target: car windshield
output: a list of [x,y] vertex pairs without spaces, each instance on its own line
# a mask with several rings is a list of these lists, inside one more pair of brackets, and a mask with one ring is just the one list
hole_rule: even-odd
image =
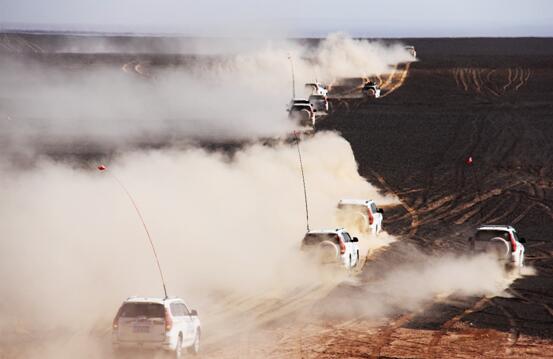
[[311,109],[312,108],[308,105],[295,105],[290,109],[293,111],[297,111],[306,110],[310,111]]
[[154,318],[164,318],[165,314],[165,309],[163,305],[156,303],[125,303],[120,310],[120,317],[127,318],[139,317]]
[[324,101],[325,99],[325,97],[321,95],[313,95],[309,97],[309,101]]
[[476,232],[475,240],[479,242],[484,241],[488,241],[493,238],[498,237],[508,240],[510,239],[507,231],[499,230],[480,230]]
[[339,244],[339,239],[337,234],[333,233],[307,233],[303,240],[303,244],[306,245],[316,245],[324,241],[330,241],[336,244]]

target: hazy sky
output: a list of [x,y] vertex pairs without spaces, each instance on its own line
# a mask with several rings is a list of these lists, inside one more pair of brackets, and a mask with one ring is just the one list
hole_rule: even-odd
[[353,0],[278,0],[81,0],[0,0],[0,23],[3,28],[25,28],[139,32],[172,32],[193,35],[283,35],[292,36],[323,35],[329,32],[342,31],[359,36],[553,36],[553,0],[397,0],[393,1]]

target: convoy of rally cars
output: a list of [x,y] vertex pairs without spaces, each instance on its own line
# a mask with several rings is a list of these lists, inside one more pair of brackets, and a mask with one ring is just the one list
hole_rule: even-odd
[[[304,127],[314,127],[318,117],[326,115],[330,108],[328,96],[329,89],[324,85],[318,82],[304,84],[309,94],[309,98],[297,98],[293,97],[287,109],[290,118]],[[361,89],[361,93],[368,98],[375,99],[381,97],[381,90],[380,85],[371,80],[367,80],[363,85]],[[405,46],[405,48],[415,60],[416,54],[415,46]]]
[[[112,343],[115,353],[128,349],[156,349],[171,353],[176,358],[180,358],[184,349],[193,354],[197,354],[200,348],[201,326],[197,311],[190,309],[182,299],[172,298],[131,297],[124,301],[113,320]],[[372,199],[343,199],[338,202],[336,216],[338,223],[343,224],[354,232],[349,232],[344,228],[332,228],[313,230],[308,230],[301,241],[300,250],[321,264],[332,264],[350,270],[360,265],[361,256],[358,238],[349,233],[355,233],[365,238],[369,235],[377,236],[382,230],[384,213]],[[493,255],[509,269],[518,268],[519,270],[524,266],[525,240],[519,236],[513,227],[505,225],[484,225],[477,228],[474,235],[469,240],[471,253],[486,253]],[[317,116],[326,114],[329,110],[328,89],[319,82],[305,84],[311,92],[308,99],[293,97],[288,108],[289,115],[305,126],[314,126]],[[364,95],[374,98],[380,97],[380,89],[376,83],[367,80],[361,91]],[[405,48],[416,58],[416,52],[412,45]]]

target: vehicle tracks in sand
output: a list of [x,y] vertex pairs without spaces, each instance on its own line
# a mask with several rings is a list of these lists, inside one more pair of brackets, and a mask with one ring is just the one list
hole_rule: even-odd
[[[361,92],[364,85],[367,81],[372,80],[378,84],[382,92],[381,98],[385,97],[397,90],[404,84],[408,76],[411,62],[395,64],[389,73],[376,75],[371,77],[366,76],[359,78],[360,84],[353,84],[347,85],[334,82],[330,86],[329,99],[338,101],[343,100],[352,100],[365,98]],[[350,111],[349,106],[346,111]]]
[[451,70],[457,86],[465,92],[473,92],[477,94],[485,96],[499,97],[518,92],[522,86],[526,85],[531,76],[531,69],[518,68],[498,69],[474,68],[455,68]]
[[466,316],[470,314],[478,311],[484,307],[485,305],[489,303],[489,298],[483,297],[474,304],[470,308],[466,309],[461,313],[455,316],[447,321],[441,325],[441,328],[433,333],[432,338],[426,349],[427,358],[440,358],[438,351],[438,346],[443,337],[447,335],[450,330]]
[[385,190],[394,195],[398,198],[400,202],[402,207],[407,211],[411,218],[411,222],[410,229],[407,236],[411,237],[415,236],[420,225],[419,215],[416,209],[411,206],[395,191],[391,187],[382,176],[377,173],[373,170],[370,171],[372,175],[380,184]]

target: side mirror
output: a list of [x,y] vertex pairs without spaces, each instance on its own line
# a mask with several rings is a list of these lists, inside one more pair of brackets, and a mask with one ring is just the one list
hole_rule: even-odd
[[526,243],[526,239],[522,237],[520,239],[519,237],[519,242],[523,244]]
[[190,313],[191,316],[198,316],[198,314],[197,310],[193,309],[192,309]]
[[378,208],[377,211],[378,213],[383,214],[384,212],[382,208]]
[[352,240],[352,242],[356,243],[359,242],[358,238],[357,237],[353,237]]

